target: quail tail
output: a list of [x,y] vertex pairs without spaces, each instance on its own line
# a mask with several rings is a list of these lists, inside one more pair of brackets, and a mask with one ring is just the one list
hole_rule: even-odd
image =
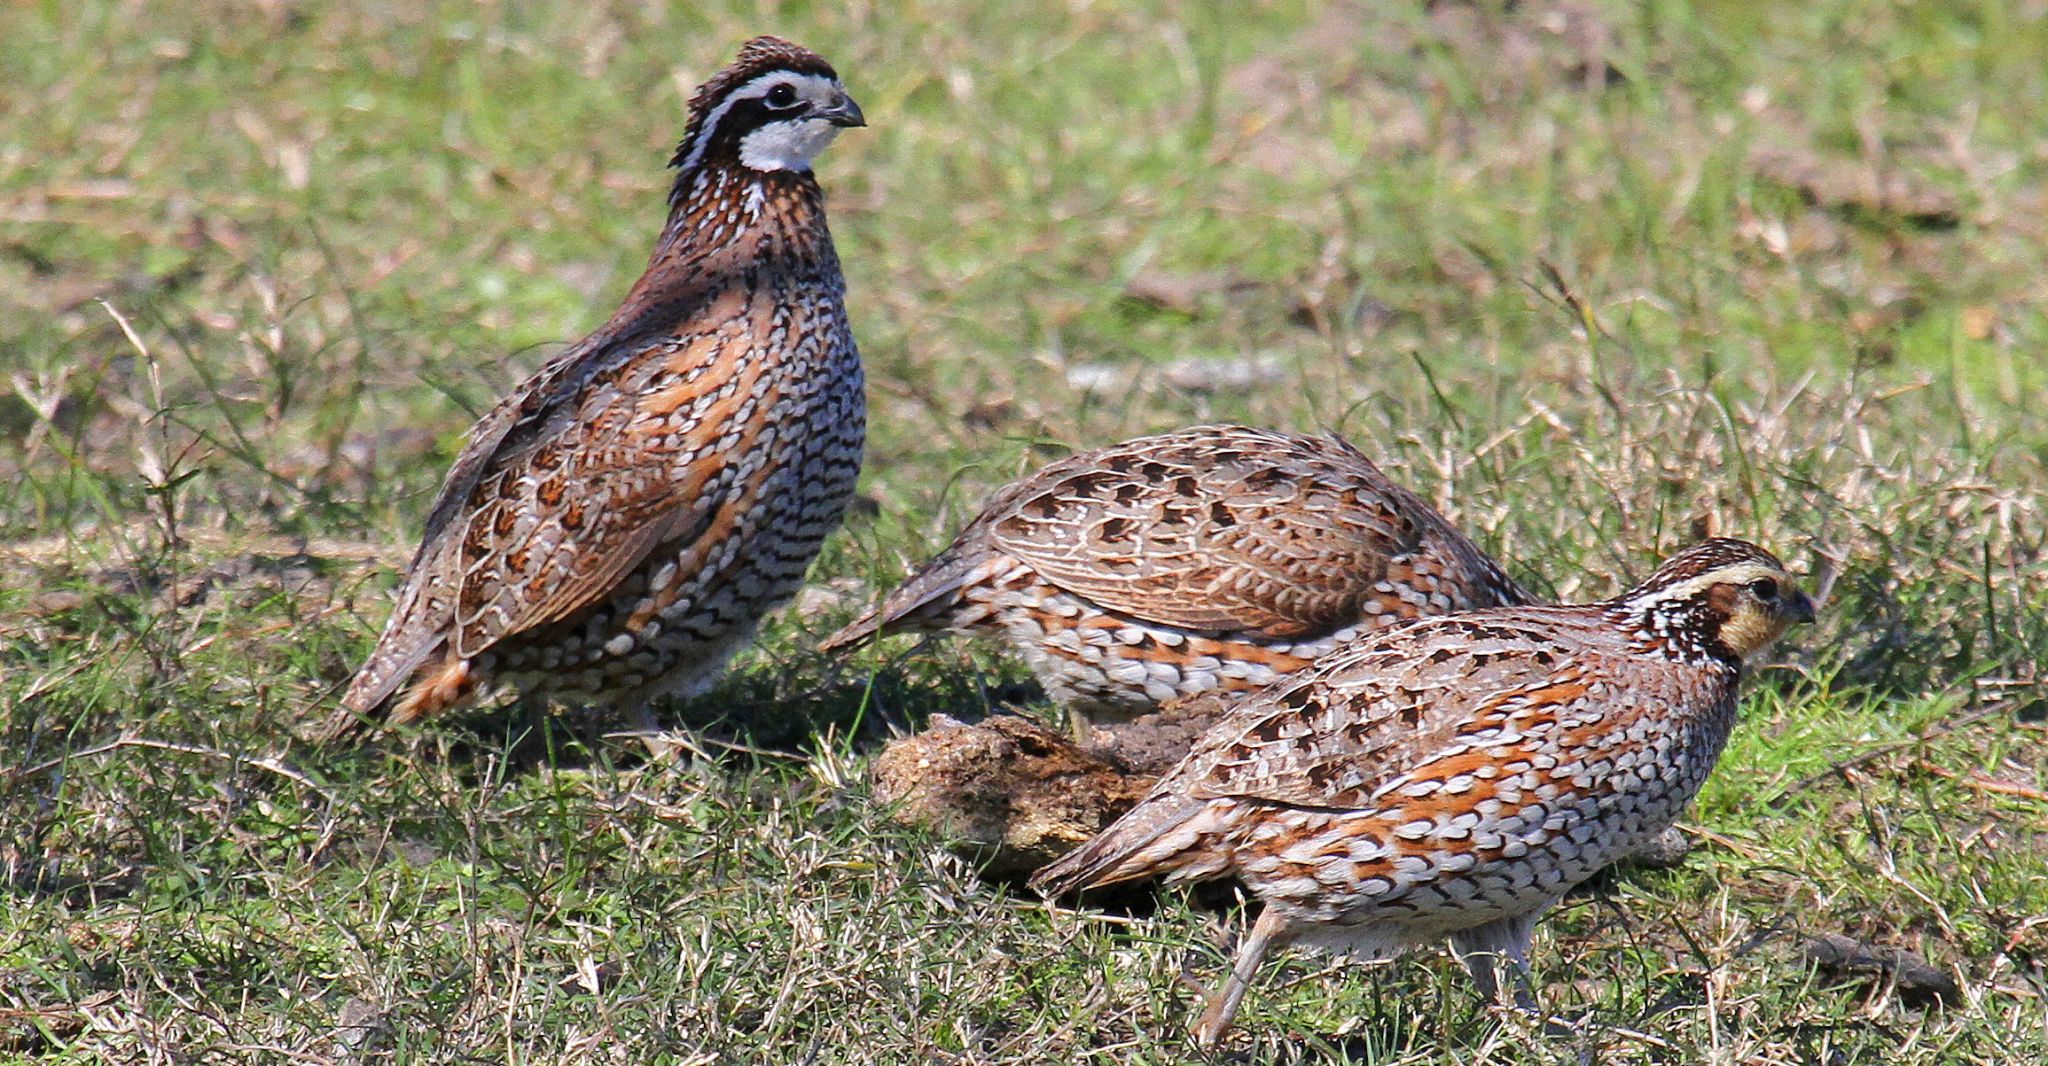
[[965,551],[957,544],[927,564],[879,604],[868,609],[819,644],[820,651],[828,653],[855,647],[888,633],[944,629],[955,622],[949,615],[960,606],[961,588],[978,578],[987,552]]
[[867,609],[852,621],[827,637],[818,646],[820,652],[830,653],[862,645],[877,637],[882,626],[885,604]]
[[1205,806],[1176,797],[1155,795],[1147,798],[1088,843],[1036,872],[1028,884],[1043,897],[1050,898],[1085,888],[1093,888],[1170,872],[1181,864],[1175,860],[1195,843],[1195,823]]

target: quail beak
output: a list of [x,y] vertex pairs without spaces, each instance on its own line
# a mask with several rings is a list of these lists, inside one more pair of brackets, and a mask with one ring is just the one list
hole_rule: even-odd
[[838,127],[864,127],[866,124],[863,113],[857,103],[848,95],[841,93],[838,99],[831,106],[815,111],[812,117],[823,119]]
[[1792,623],[1813,623],[1816,619],[1816,610],[1812,601],[1804,591],[1795,591],[1792,598],[1784,604],[1784,616]]

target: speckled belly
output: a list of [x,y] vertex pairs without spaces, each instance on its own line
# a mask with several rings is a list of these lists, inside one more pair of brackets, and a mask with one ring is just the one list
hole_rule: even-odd
[[1373,616],[1330,633],[1303,641],[1259,641],[1225,633],[1204,632],[1145,622],[1110,613],[1067,592],[1027,580],[997,593],[992,612],[1053,700],[1097,716],[1122,717],[1143,713],[1170,699],[1208,691],[1247,692],[1262,688],[1297,670],[1362,633],[1399,620]]
[[568,702],[620,706],[668,695],[693,696],[714,681],[725,662],[748,641],[764,615],[794,595],[826,537],[837,527],[854,492],[864,437],[859,405],[837,405],[832,416],[780,437],[789,444],[756,468],[753,499],[714,543],[694,541],[658,551],[619,585],[608,601],[580,617],[530,634],[491,652],[500,680]]
[[1438,789],[1405,803],[1397,785],[1377,809],[1347,813],[1303,812],[1299,820],[1266,823],[1234,848],[1236,870],[1259,895],[1301,921],[1327,927],[1319,936],[1344,940],[1343,928],[1382,927],[1369,941],[1391,931],[1419,942],[1505,917],[1538,911],[1608,864],[1646,844],[1676,820],[1703,782],[1713,759],[1688,758],[1699,746],[1668,737],[1600,765],[1539,757],[1530,760],[1524,787],[1509,791],[1507,778],[1493,778],[1495,789],[1485,804],[1461,805]]

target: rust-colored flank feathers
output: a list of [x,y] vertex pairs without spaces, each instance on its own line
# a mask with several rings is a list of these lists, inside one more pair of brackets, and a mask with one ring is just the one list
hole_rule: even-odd
[[890,633],[940,630],[1001,633],[1023,654],[1051,696],[1082,716],[1111,719],[1142,713],[1171,698],[1206,691],[1252,691],[1288,674],[1359,634],[1416,617],[1529,601],[1528,594],[1426,502],[1389,479],[1343,439],[1216,424],[1138,439],[1067,457],[1000,491],[951,545],[872,609],[824,642],[827,651]]
[[1812,621],[1813,606],[1771,554],[1743,541],[1717,538],[1675,555],[1641,586],[1612,600],[1583,606],[1514,606],[1475,611],[1367,634],[1233,708],[1125,817],[1032,879],[1045,896],[1150,876],[1181,881],[1236,877],[1265,905],[1197,1029],[1198,1040],[1210,1045],[1225,1031],[1266,950],[1286,942],[1372,960],[1447,938],[1487,995],[1497,995],[1496,958],[1523,975],[1536,919],[1575,884],[1668,829],[1701,787],[1730,735],[1743,663],[1797,622]]
[[759,37],[692,98],[668,219],[645,272],[609,321],[526,380],[478,423],[443,485],[383,636],[343,697],[343,711],[321,732],[336,738],[373,723],[400,723],[448,711],[502,685],[563,702],[644,712],[654,696],[701,691],[750,635],[764,613],[790,596],[851,497],[863,447],[865,409],[861,368],[844,307],[844,284],[810,162],[841,129],[865,123],[827,62],[789,41]]

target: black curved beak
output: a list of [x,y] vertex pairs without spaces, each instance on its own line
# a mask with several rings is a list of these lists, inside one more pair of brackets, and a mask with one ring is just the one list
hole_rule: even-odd
[[1793,623],[1813,623],[1816,619],[1816,607],[1805,592],[1795,590],[1793,596],[1784,606],[1785,615]]
[[860,107],[849,95],[842,93],[834,104],[814,112],[813,117],[824,119],[834,125],[842,127],[864,127],[866,123]]

